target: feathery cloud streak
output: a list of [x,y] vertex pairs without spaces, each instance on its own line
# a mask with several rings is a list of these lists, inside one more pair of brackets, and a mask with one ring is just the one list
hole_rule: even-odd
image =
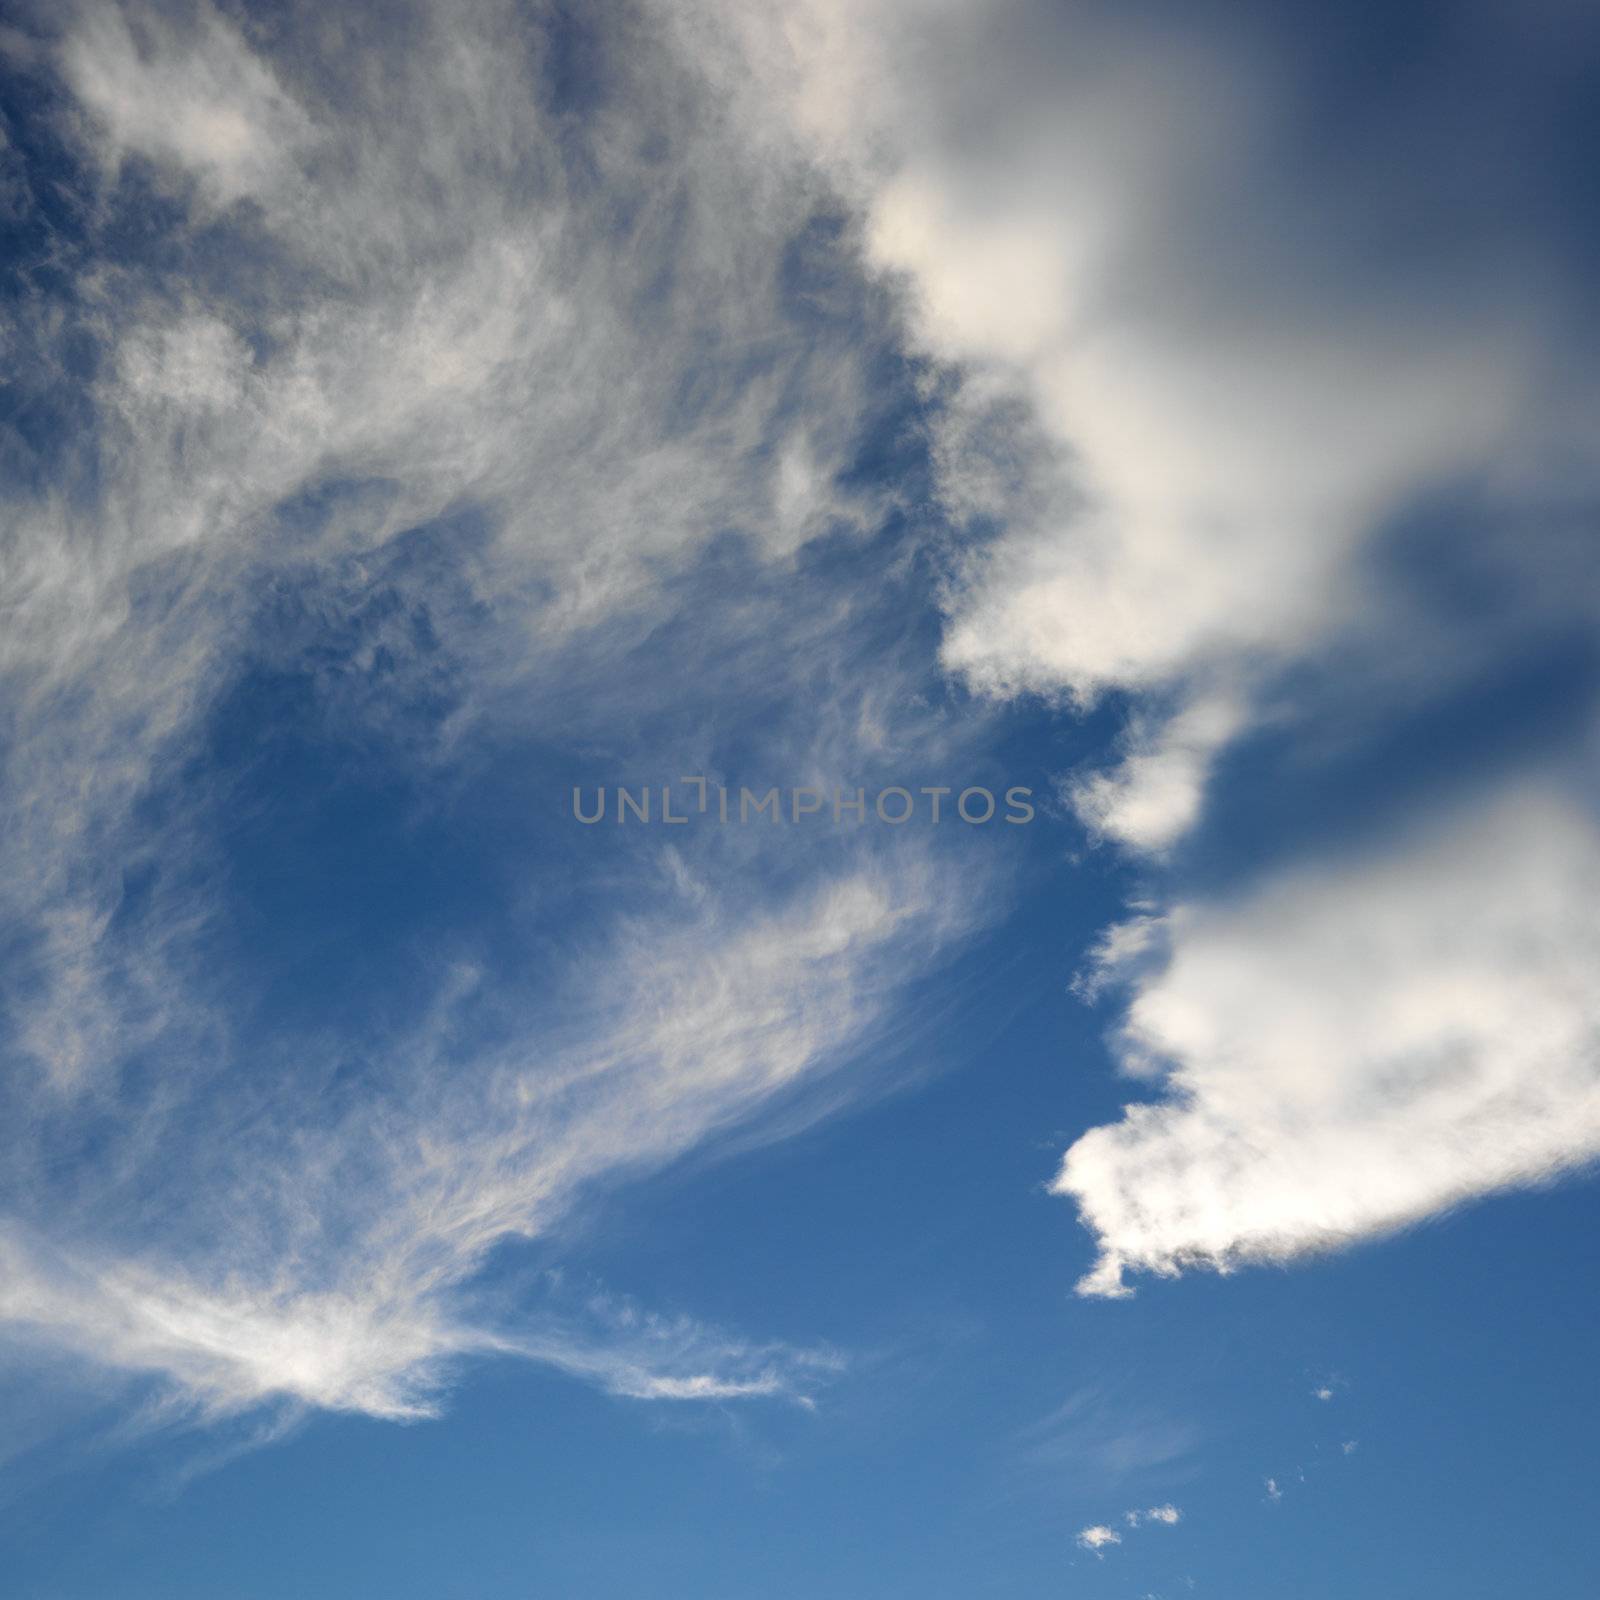
[[[482,1301],[473,1282],[498,1243],[544,1236],[587,1190],[645,1173],[790,1094],[866,1040],[896,991],[963,927],[976,900],[912,847],[830,852],[762,873],[728,839],[680,849],[665,912],[640,910],[664,876],[618,848],[596,871],[612,892],[532,980],[440,948],[428,957],[432,1002],[410,997],[374,1032],[371,996],[351,995],[347,1020],[265,1030],[239,951],[238,828],[285,807],[230,718],[272,752],[291,732],[263,684],[299,685],[334,770],[310,801],[336,799],[341,774],[400,770],[436,809],[493,752],[529,742],[626,749],[649,698],[606,661],[697,603],[692,567],[716,541],[736,537],[750,562],[746,619],[728,605],[703,631],[780,663],[784,640],[756,591],[810,539],[860,529],[882,509],[884,489],[837,487],[870,421],[861,290],[789,279],[825,196],[793,150],[728,138],[698,63],[645,14],[608,9],[592,83],[563,80],[551,18],[478,0],[375,20],[291,9],[268,25],[223,8],[85,4],[6,44],[9,67],[39,92],[32,196],[42,217],[6,314],[56,432],[7,442],[28,463],[7,503],[4,802],[16,863],[0,894],[8,947],[4,1323],[22,1339],[161,1384],[178,1407],[216,1417],[268,1402],[406,1417],[429,1412],[461,1357],[522,1353],[641,1399],[803,1395],[830,1363],[804,1351],[611,1323],[582,1331]],[[900,735],[842,680],[805,719],[769,717],[754,754],[824,766]],[[860,614],[824,584],[783,618],[824,670]],[[561,874],[522,839],[500,868],[534,896]],[[576,714],[550,680],[577,665],[589,697]]]

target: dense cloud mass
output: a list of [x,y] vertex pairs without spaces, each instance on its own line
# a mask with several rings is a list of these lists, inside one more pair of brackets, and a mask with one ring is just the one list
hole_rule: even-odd
[[[949,502],[1003,516],[1004,536],[974,553],[952,597],[944,660],[983,693],[1063,695],[1083,704],[1116,689],[1152,695],[1124,762],[1078,789],[1085,815],[1103,835],[1148,850],[1172,844],[1194,825],[1210,759],[1244,730],[1285,666],[1337,648],[1404,649],[1417,619],[1373,616],[1394,605],[1370,559],[1397,517],[1443,486],[1468,483],[1525,549],[1522,583],[1573,559],[1545,538],[1549,510],[1593,493],[1582,444],[1597,420],[1592,368],[1577,355],[1590,327],[1586,281],[1517,183],[1499,140],[1532,154],[1561,127],[1526,122],[1519,90],[1558,89],[1573,67],[1552,52],[1562,33],[1467,6],[1439,42],[1497,90],[1469,103],[1382,97],[1305,149],[1305,123],[1320,89],[1312,42],[1161,21],[1147,26],[1081,5],[1053,17],[1028,6],[905,6],[811,8],[816,27],[792,26],[809,71],[796,113],[863,196],[872,260],[907,281],[927,345],[969,372],[967,399],[942,422]],[[1429,641],[1436,671],[1478,662],[1484,642],[1471,635]],[[1578,595],[1543,594],[1538,626],[1593,614],[1593,584]],[[1444,184],[1433,149],[1447,138],[1459,163]],[[1419,215],[1428,215],[1428,249],[1404,248]],[[1508,243],[1507,213],[1530,223]]]
[[[1067,776],[1062,792],[1095,836],[1160,862],[1206,824],[1212,773],[1231,746],[1296,737],[1307,747],[1400,737],[1452,744],[1422,709],[1471,690],[1492,701],[1527,659],[1595,628],[1594,479],[1583,442],[1598,426],[1584,239],[1519,174],[1577,160],[1562,100],[1595,58],[1595,32],[1560,5],[1519,17],[1469,5],[1438,25],[1433,77],[1330,112],[1324,39],[1191,17],[1147,24],[1097,8],[911,6],[813,7],[791,30],[807,72],[793,112],[861,198],[872,261],[908,284],[919,338],[966,374],[962,400],[940,419],[943,494],[953,514],[998,520],[1003,532],[970,552],[949,595],[943,661],[986,697],[1040,696],[1086,707],[1115,692],[1134,704],[1114,760]],[[1125,1293],[1121,1271],[1287,1259],[1402,1225],[1477,1193],[1554,1174],[1600,1154],[1592,926],[1597,832],[1590,735],[1596,678],[1588,650],[1560,691],[1571,714],[1534,745],[1485,706],[1443,788],[1398,771],[1362,844],[1292,862],[1237,891],[1190,901],[1176,876],[1166,912],[1110,934],[1103,948],[1141,951],[1116,1048],[1129,1070],[1161,1080],[1167,1097],[1075,1142],[1055,1187],[1076,1200],[1103,1252],[1084,1292]],[[1304,803],[1304,782],[1288,782],[1278,808]]]
[[[1592,1158],[1600,1146],[1600,963],[1594,904],[1600,889],[1600,838],[1586,809],[1558,791],[1512,791],[1372,856],[1300,866],[1227,903],[1177,905],[1144,934],[1165,947],[1158,966],[1138,974],[1117,1049],[1130,1072],[1163,1075],[1166,1099],[1129,1108],[1121,1123],[1087,1132],[1068,1152],[1055,1189],[1076,1199],[1103,1250],[1083,1292],[1120,1295],[1125,1267],[1172,1274],[1188,1264],[1227,1269],[1251,1261],[1282,1261],[1416,1221],[1483,1190],[1536,1180]],[[1123,940],[1123,959],[1136,970],[1150,950]]]

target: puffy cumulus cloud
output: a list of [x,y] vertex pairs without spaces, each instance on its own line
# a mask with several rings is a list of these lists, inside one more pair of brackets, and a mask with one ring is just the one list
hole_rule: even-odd
[[1393,1229],[1497,1188],[1537,1182],[1600,1155],[1600,944],[1591,907],[1600,888],[1600,828],[1590,805],[1553,784],[1516,788],[1350,859],[1287,868],[1231,899],[1177,905],[1164,919],[1165,958],[1136,977],[1117,1048],[1130,1070],[1162,1076],[1164,1095],[1083,1136],[1068,1150],[1054,1188],[1075,1200],[1099,1244],[1100,1258],[1079,1289],[1089,1295],[1126,1295],[1125,1270],[1173,1274],[1195,1265],[1226,1271],[1250,1261],[1283,1261]]
[[1107,1547],[1122,1544],[1122,1536],[1115,1530],[1103,1524],[1086,1527],[1077,1534],[1076,1541],[1080,1548],[1099,1554]]

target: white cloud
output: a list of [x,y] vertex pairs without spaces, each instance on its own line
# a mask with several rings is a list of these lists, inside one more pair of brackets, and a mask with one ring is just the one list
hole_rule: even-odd
[[[1154,1523],[1166,1526],[1176,1525],[1183,1515],[1177,1507],[1169,1503],[1145,1510],[1131,1509],[1123,1513],[1122,1521],[1130,1531],[1137,1530],[1143,1525]],[[1077,1536],[1078,1547],[1100,1553],[1106,1546],[1123,1544],[1123,1536],[1110,1526],[1101,1524],[1084,1528]]]
[[1168,1526],[1176,1525],[1182,1518],[1182,1511],[1170,1503],[1142,1510],[1131,1509],[1123,1513],[1123,1522],[1132,1531],[1150,1523]]
[[1109,987],[1123,983],[1145,962],[1154,959],[1163,947],[1164,919],[1151,901],[1138,903],[1134,915],[1103,929],[1088,950],[1082,966],[1074,975],[1071,986],[1073,993],[1086,1004],[1095,1004]]
[[[460,558],[471,605],[430,609],[447,651],[475,654],[474,693],[502,691],[561,640],[618,613],[663,607],[662,578],[730,528],[779,564],[809,537],[862,516],[874,493],[839,494],[834,481],[855,447],[865,400],[861,343],[842,321],[808,328],[784,319],[775,287],[790,243],[816,206],[815,186],[792,151],[751,152],[705,125],[700,70],[662,39],[619,38],[614,69],[628,82],[588,128],[602,202],[561,170],[559,118],[530,87],[543,38],[491,0],[419,15],[421,36],[389,49],[353,43],[297,58],[289,29],[267,50],[205,6],[195,27],[177,28],[155,6],[87,6],[73,13],[56,57],[81,147],[108,172],[99,214],[139,200],[115,180],[129,152],[199,185],[168,243],[179,261],[201,223],[220,272],[85,245],[73,285],[81,324],[66,330],[57,306],[13,308],[55,367],[68,331],[98,347],[93,453],[68,429],[53,490],[7,504],[6,590],[16,598],[0,650],[8,697],[8,807],[26,832],[11,914],[23,921],[67,900],[81,928],[103,919],[115,886],[97,880],[82,839],[111,830],[235,674],[253,595],[382,551],[399,536],[464,509],[484,520],[485,545]],[[510,27],[527,30],[526,51],[503,46]]]
[[279,83],[272,70],[207,2],[201,4],[193,27],[177,27],[154,11],[98,6],[85,8],[63,46],[63,66],[76,98],[98,127],[108,165],[114,169],[128,153],[142,156],[173,172],[197,179],[209,205],[225,206],[246,197],[258,197],[291,180],[295,155],[313,136],[309,119]]
[[[1132,706],[1118,759],[1069,780],[1066,796],[1099,837],[1160,859],[1201,822],[1221,750],[1270,721],[1306,732],[1309,703],[1335,685],[1368,731],[1594,620],[1600,589],[1544,529],[1552,499],[1592,522],[1594,477],[1573,467],[1600,411],[1580,362],[1585,279],[1542,214],[1515,228],[1540,120],[1487,107],[1468,121],[1444,99],[1375,102],[1355,158],[1307,159],[1317,118],[1314,57],[1288,32],[1139,21],[1112,7],[813,0],[770,26],[740,7],[753,98],[784,111],[862,210],[870,261],[903,288],[916,337],[960,378],[943,392],[935,446],[945,510],[988,534],[954,558],[942,659],[983,696],[1035,695],[1080,709],[1114,693]],[[1385,855],[1285,868],[1251,888],[1113,929],[1104,950],[1128,950],[1132,1004],[1117,1049],[1131,1075],[1167,1075],[1169,1094],[1074,1143],[1056,1187],[1077,1201],[1102,1250],[1085,1292],[1124,1294],[1123,1272],[1288,1259],[1405,1225],[1475,1195],[1567,1171],[1597,1154],[1592,819],[1583,803],[1536,793],[1497,805],[1465,781],[1450,805],[1482,808],[1481,831],[1411,792],[1410,839]],[[1391,570],[1406,523],[1458,491],[1495,526],[1451,524],[1450,553],[1498,603],[1434,611]],[[1459,57],[1505,77],[1504,108],[1541,102],[1551,61],[1497,11],[1464,14]],[[1450,195],[1428,151],[1455,151]]]
[[[612,87],[575,131],[536,82],[549,43],[529,13],[486,0],[421,11],[407,40],[237,27],[208,6],[180,28],[157,6],[79,7],[49,60],[70,102],[62,123],[94,172],[72,284],[73,329],[59,306],[28,303],[8,313],[45,354],[44,369],[93,409],[92,449],[65,427],[49,490],[7,489],[4,810],[15,862],[0,890],[8,962],[1,1319],[21,1338],[165,1384],[175,1403],[212,1415],[272,1402],[404,1417],[430,1410],[457,1359],[491,1349],[548,1361],[623,1394],[668,1400],[804,1393],[825,1368],[794,1349],[526,1324],[517,1308],[483,1306],[478,1273],[497,1244],[549,1232],[584,1194],[655,1168],[783,1103],[869,1037],[899,986],[982,898],[902,850],[880,862],[816,855],[780,890],[749,873],[726,838],[690,914],[593,930],[549,981],[565,985],[561,1015],[440,957],[440,999],[424,1024],[386,1039],[297,1040],[271,1063],[212,988],[205,941],[228,892],[214,857],[232,796],[191,767],[208,718],[252,655],[257,604],[303,588],[336,616],[378,587],[416,601],[438,648],[429,656],[396,628],[381,641],[406,687],[459,689],[459,709],[415,760],[424,775],[496,713],[529,734],[571,735],[574,699],[609,732],[681,684],[625,682],[604,629],[646,631],[698,599],[672,587],[712,541],[736,533],[763,571],[782,571],[808,539],[859,525],[889,491],[838,486],[861,440],[869,355],[856,314],[804,317],[782,299],[793,246],[827,197],[788,139],[753,148],[713,115],[703,68],[667,19],[641,15],[605,42]],[[808,687],[806,729],[767,728],[770,749],[817,763],[892,738],[886,671],[867,698]],[[790,657],[822,670],[852,606],[829,594],[812,614],[788,604],[795,641],[733,612],[691,620],[738,643],[752,676]],[[157,255],[107,247],[95,230],[155,183],[176,210]],[[442,530],[447,584],[398,572],[394,550],[419,529]],[[352,1056],[364,1088],[330,1125],[319,1090]],[[96,378],[80,395],[63,374],[69,332],[96,348]],[[545,682],[554,654],[592,640],[584,684]],[[349,722],[390,733],[406,707],[366,701]],[[77,1152],[104,1125],[86,1172],[40,1152]],[[149,878],[131,933],[127,882]],[[161,1063],[153,1083],[127,1067],[142,1052]]]
[[403,1421],[434,1415],[450,1369],[467,1355],[515,1355],[586,1380],[619,1397],[651,1401],[704,1401],[774,1398],[810,1403],[810,1392],[843,1365],[832,1352],[745,1344],[694,1323],[591,1307],[583,1317],[535,1311],[510,1332],[463,1325],[418,1283],[377,1292],[353,1282],[340,1289],[197,1282],[177,1270],[128,1261],[74,1259],[46,1249],[12,1231],[0,1237],[0,1257],[6,1268],[0,1319],[19,1340],[41,1343],[102,1370],[159,1380],[161,1409],[214,1420],[256,1407],[317,1408]]
[[1284,1261],[1394,1229],[1490,1190],[1539,1181],[1600,1155],[1600,943],[1592,910],[1600,891],[1600,831],[1588,806],[1549,786],[1513,790],[1357,857],[1285,870],[1233,900],[1179,905],[1165,920],[1166,964],[1137,978],[1116,1047],[1131,1071],[1165,1074],[1166,1095],[1082,1136],[1066,1154],[1055,1191],[1073,1198],[1099,1241],[1100,1259],[1079,1287],[1086,1294],[1123,1295],[1128,1268],[1170,1275],[1195,1265],[1226,1271],[1248,1261]]
[[[1284,155],[1299,136],[1301,62],[1294,50],[1240,28],[1156,27],[1090,4],[1059,11],[1003,0],[969,8],[896,0],[861,6],[821,0],[784,12],[783,48],[758,40],[764,95],[787,110],[865,209],[871,259],[905,283],[925,346],[964,372],[964,386],[940,423],[944,494],[950,507],[1004,523],[1002,537],[964,562],[953,586],[944,660],[982,693],[1093,700],[1111,689],[1151,694],[1180,712],[1166,723],[1139,711],[1122,763],[1076,789],[1085,818],[1106,837],[1137,850],[1164,851],[1196,822],[1215,751],[1254,723],[1260,683],[1382,611],[1362,561],[1377,531],[1415,496],[1462,472],[1535,480],[1530,463],[1566,460],[1595,402],[1569,360],[1564,326],[1574,316],[1559,270],[1519,271],[1461,215],[1447,222],[1471,240],[1436,271],[1373,256],[1368,240],[1436,193],[1435,173],[1409,154],[1415,129],[1393,112],[1395,155],[1301,181]],[[1451,638],[1444,653],[1473,658],[1476,640]]]
[[[195,797],[162,827],[130,822],[239,667],[250,599],[275,581],[379,558],[403,533],[465,511],[484,526],[432,621],[477,677],[459,726],[531,679],[553,641],[672,606],[671,579],[729,528],[776,570],[808,539],[864,513],[837,478],[859,441],[866,375],[857,329],[786,322],[775,297],[799,223],[835,199],[793,147],[797,132],[860,211],[870,260],[907,284],[920,343],[964,372],[935,442],[946,506],[992,514],[1007,531],[955,571],[944,660],[985,695],[1143,693],[1115,767],[1077,779],[1073,803],[1105,838],[1160,853],[1195,824],[1218,750],[1254,723],[1257,680],[1374,610],[1358,561],[1374,527],[1419,489],[1466,466],[1525,473],[1561,385],[1543,277],[1490,267],[1376,282],[1354,269],[1347,236],[1381,196],[1238,184],[1269,167],[1287,121],[1274,62],[1082,17],[1071,37],[1011,6],[816,3],[776,14],[668,8],[618,45],[619,91],[595,112],[582,182],[561,166],[569,132],[533,92],[504,7],[472,0],[410,49],[332,49],[313,63],[249,38],[210,10],[181,35],[149,7],[75,12],[58,58],[77,135],[114,197],[146,162],[230,265],[175,292],[166,262],[95,261],[73,285],[99,364],[93,460],[68,455],[57,490],[7,505],[7,813],[17,844],[0,911],[25,958],[13,1043],[42,1080],[23,1094],[17,1142],[111,1092],[128,1048],[160,1039],[171,1075],[114,1155],[116,1182],[161,1180],[234,1044],[193,980],[212,900]],[[70,1241],[9,1234],[8,1316],[118,1368],[162,1374],[196,1406],[229,1410],[273,1396],[394,1416],[425,1410],[452,1358],[515,1335],[472,1314],[464,1289],[494,1243],[548,1228],[587,1186],[669,1161],[823,1071],[874,1024],[899,979],[962,924],[975,895],[904,864],[843,870],[740,921],[710,894],[694,928],[622,935],[608,1011],[553,1041],[529,1015],[525,1056],[492,1051],[440,1102],[441,1035],[397,1040],[375,1105],[315,1141],[273,1124],[267,1150],[231,1151],[194,1215],[271,1218],[206,1258],[183,1237],[129,1238],[85,1201]],[[1119,1293],[1123,1272],[1292,1258],[1594,1154],[1593,825],[1571,803],[1535,794],[1382,858],[1284,873],[1239,897],[1141,917],[1106,936],[1090,991],[1121,964],[1135,991],[1120,1049],[1129,1070],[1168,1074],[1170,1095],[1075,1143],[1060,1177],[1101,1242],[1091,1290]],[[765,1367],[565,1355],[620,1392],[679,1396],[768,1392]],[[148,938],[135,949],[110,937],[128,863],[158,867]]]
[[[0,1320],[21,1343],[41,1343],[103,1368],[157,1379],[173,1405],[214,1417],[273,1402],[403,1418],[429,1414],[459,1358],[491,1352],[526,1356],[638,1399],[802,1398],[838,1365],[828,1354],[744,1343],[591,1299],[582,1317],[538,1315],[478,1300],[467,1286],[497,1243],[547,1234],[588,1185],[656,1168],[837,1062],[878,1016],[884,997],[944,917],[932,880],[914,870],[896,879],[864,872],[812,892],[800,903],[739,919],[711,904],[698,925],[643,923],[581,978],[592,1013],[586,1029],[484,1053],[463,1066],[457,1041],[475,997],[472,974],[455,975],[428,1025],[400,1043],[384,1080],[370,1085],[348,1126],[268,1120],[237,1126],[243,1088],[209,1111],[229,1125],[228,1158],[171,1163],[168,1140],[202,1151],[214,1133],[202,1104],[174,1107],[179,1126],[135,1125],[106,1155],[105,1182],[137,1191],[147,1212],[176,1217],[170,1227],[127,1236],[104,1195],[97,1243],[63,1242],[16,1224],[0,1235]],[[71,1134],[71,1106],[25,1132],[58,1138]],[[74,1211],[93,1218],[93,1183],[78,1177]]]
[[1199,815],[1212,758],[1245,721],[1242,707],[1233,699],[1216,694],[1187,707],[1162,723],[1138,717],[1125,735],[1126,753],[1116,767],[1072,781],[1067,794],[1076,812],[1096,835],[1133,847],[1146,854],[1158,854],[1188,832]]

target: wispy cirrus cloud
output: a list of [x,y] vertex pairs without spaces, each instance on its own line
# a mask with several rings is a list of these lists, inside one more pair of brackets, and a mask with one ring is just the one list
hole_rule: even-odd
[[1187,1472],[1201,1437],[1194,1425],[1140,1401],[1128,1399],[1096,1384],[1075,1391],[1054,1411],[1028,1427],[1019,1437],[1020,1455],[1031,1473],[1048,1475],[1054,1482],[1064,1479],[1078,1489],[1141,1481],[1152,1475]]
[[[905,955],[904,924],[929,925],[931,885],[861,875],[776,915],[723,925],[715,908],[702,908],[699,930],[638,927],[597,973],[587,974],[587,1010],[559,1025],[529,1016],[525,1042],[474,1047],[475,976],[456,972],[426,1026],[394,1040],[385,1072],[367,1076],[342,1117],[266,1102],[244,1123],[247,1090],[222,1087],[152,1113],[113,1149],[117,1164],[98,1178],[80,1165],[30,1186],[24,1202],[37,1221],[8,1227],[1,1316],[16,1338],[66,1350],[95,1365],[159,1380],[174,1405],[211,1418],[274,1402],[402,1418],[430,1414],[451,1372],[469,1355],[518,1355],[589,1377],[616,1394],[648,1400],[802,1396],[834,1359],[702,1337],[695,1328],[592,1302],[585,1322],[535,1319],[476,1300],[469,1285],[496,1244],[546,1235],[590,1186],[648,1172],[782,1096],[863,1040]],[[63,1147],[83,1116],[75,1106],[24,1131]],[[107,1211],[118,1187],[140,1195],[140,1216],[120,1225]],[[231,1144],[220,1159],[199,1154],[231,1125]]]
[[[22,1344],[154,1383],[176,1410],[213,1419],[263,1405],[427,1415],[467,1357],[522,1354],[641,1400],[804,1397],[833,1359],[643,1318],[542,1319],[481,1299],[483,1267],[500,1244],[547,1237],[592,1189],[625,1183],[787,1102],[869,1039],[896,993],[973,914],[984,893],[914,846],[753,855],[728,835],[649,853],[610,839],[575,886],[570,845],[513,826],[471,938],[440,936],[422,889],[330,939],[309,918],[296,859],[398,849],[420,883],[415,818],[449,816],[482,763],[524,754],[707,766],[728,751],[654,730],[664,705],[691,731],[748,686],[768,696],[731,720],[741,756],[795,781],[941,736],[886,672],[859,684],[845,668],[873,623],[844,583],[771,591],[810,541],[857,536],[899,490],[845,475],[885,400],[867,382],[886,328],[825,215],[832,201],[790,140],[753,150],[719,125],[701,63],[651,14],[619,6],[590,23],[477,0],[335,27],[293,6],[269,28],[226,8],[83,4],[47,21],[6,63],[45,89],[33,140],[64,203],[22,260],[6,332],[33,352],[34,403],[60,420],[50,449],[16,430],[7,447],[32,464],[7,501],[4,806],[17,864],[0,893],[8,949],[4,1322]],[[353,945],[392,941],[394,967],[305,1022],[293,1000],[318,986],[317,940],[332,983],[347,984]],[[381,769],[384,841],[353,838],[318,818]],[[290,889],[281,931],[255,923],[248,879],[263,843]],[[560,28],[593,27],[588,79],[573,82],[558,58]],[[300,739],[326,768],[292,795],[277,759]],[[806,717],[786,711],[783,673],[807,682]],[[561,897],[562,934],[527,909]],[[292,842],[280,830],[297,805],[312,819]]]

